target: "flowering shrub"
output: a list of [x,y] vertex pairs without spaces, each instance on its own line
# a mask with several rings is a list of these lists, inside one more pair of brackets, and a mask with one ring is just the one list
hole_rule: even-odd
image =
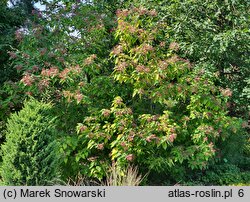
[[[177,36],[178,30],[174,33],[172,25],[167,24],[160,9],[148,9],[141,7],[132,7],[128,9],[118,10],[114,18],[116,7],[120,2],[107,4],[102,1],[87,2],[80,1],[56,0],[51,2],[45,2],[47,9],[42,12],[33,12],[37,23],[33,24],[26,30],[16,32],[16,39],[20,43],[17,51],[9,51],[12,64],[20,76],[19,82],[11,83],[5,87],[9,92],[0,91],[0,112],[4,112],[1,118],[22,107],[22,103],[25,97],[32,96],[39,100],[54,103],[50,113],[58,119],[57,129],[60,146],[59,150],[62,155],[62,161],[63,179],[79,175],[101,179],[105,177],[112,163],[123,176],[129,164],[135,164],[143,174],[153,171],[152,173],[168,173],[173,177],[186,175],[185,171],[196,169],[203,170],[214,162],[225,159],[226,145],[231,141],[229,137],[245,139],[239,133],[241,126],[249,127],[244,122],[243,126],[240,120],[229,116],[227,110],[231,110],[236,105],[231,101],[235,94],[235,90],[228,87],[217,87],[220,73],[211,71],[211,63],[202,57],[208,53],[202,52],[197,55],[184,53],[183,45]],[[0,126],[4,129],[4,121]],[[170,0],[167,5],[174,3]],[[187,46],[189,52],[192,47]]]
[[[131,85],[133,90],[130,99],[133,101],[124,100],[119,96],[114,99],[111,108],[102,110],[94,116],[87,117],[77,128],[79,134],[78,140],[81,146],[76,155],[83,166],[83,172],[90,176],[101,178],[105,175],[105,170],[112,161],[123,169],[129,164],[133,163],[146,170],[153,170],[160,172],[168,169],[177,170],[181,167],[195,169],[201,169],[206,168],[210,160],[214,158],[218,151],[217,144],[226,139],[228,135],[227,131],[233,130],[236,134],[237,128],[233,126],[237,120],[227,116],[226,107],[227,100],[233,93],[228,89],[218,89],[213,82],[213,76],[202,67],[194,67],[188,60],[180,58],[175,52],[178,48],[178,44],[174,42],[169,42],[163,31],[166,25],[160,23],[155,10],[149,10],[142,8],[133,8],[129,10],[121,10],[117,11],[118,25],[116,33],[119,43],[111,52],[111,56],[115,61],[115,67],[113,73],[114,78],[122,85]],[[138,103],[150,103],[150,107],[141,111],[137,109]]]

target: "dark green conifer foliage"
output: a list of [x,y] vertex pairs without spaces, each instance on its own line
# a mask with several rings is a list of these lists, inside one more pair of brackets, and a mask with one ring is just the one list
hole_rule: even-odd
[[35,100],[26,101],[23,109],[18,113],[13,113],[8,121],[7,127],[6,142],[2,147],[3,153],[3,163],[1,169],[1,174],[4,184],[9,185],[48,185],[53,181],[58,178],[59,170],[58,166],[59,164],[59,158],[57,146],[55,139],[56,134],[55,123],[55,118],[54,118],[48,114],[52,105],[39,102]]

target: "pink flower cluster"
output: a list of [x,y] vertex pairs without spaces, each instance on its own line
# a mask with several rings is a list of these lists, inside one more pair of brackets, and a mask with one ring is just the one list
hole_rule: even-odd
[[109,117],[111,113],[111,111],[107,109],[105,109],[104,111],[103,109],[102,115],[105,117]]
[[146,53],[150,52],[154,50],[154,47],[149,44],[142,44],[142,45],[136,48],[135,51],[143,54],[148,54]]
[[119,8],[116,13],[117,17],[120,18],[125,18],[129,15],[131,14],[144,15],[157,16],[158,13],[157,12],[155,9],[151,10],[145,9],[147,8],[139,7],[140,8],[135,7],[130,10],[126,9],[121,10]]
[[77,91],[74,96],[75,100],[76,98],[77,103],[80,103],[82,101],[83,97],[83,95],[79,92],[81,91]]
[[42,91],[49,86],[49,80],[47,79],[43,79],[39,81],[38,86],[39,90]]
[[167,42],[162,41],[161,43],[160,41],[160,47],[165,47],[166,43]]
[[169,46],[169,49],[176,51],[180,50],[179,49],[179,44],[175,42],[171,42]]
[[94,54],[91,55],[84,60],[84,65],[89,65],[93,64],[93,63],[97,56]]
[[124,141],[119,144],[124,148],[127,146],[125,142]]
[[171,142],[172,142],[176,139],[177,135],[178,134],[173,133],[169,136],[168,140]]
[[54,77],[58,75],[59,74],[59,70],[58,67],[52,67],[49,69],[45,69],[43,68],[41,72],[41,75],[45,77]]
[[112,52],[112,54],[116,55],[120,55],[118,54],[122,53],[123,49],[121,45],[116,45],[118,46],[115,46]]
[[155,140],[158,142],[159,141],[159,137],[158,137],[154,134],[151,135],[146,138],[147,143],[148,142],[152,142],[150,141]]
[[12,59],[18,58],[17,57],[16,53],[12,52],[8,52],[10,56],[11,60]]
[[168,59],[167,62],[170,63],[175,63],[181,60],[180,59],[177,55],[176,55],[174,55]]
[[213,154],[216,150],[214,149],[214,145],[211,141],[208,146],[210,149]]
[[160,60],[162,61],[158,61],[160,62],[158,63],[160,68],[163,70],[168,69],[166,68],[170,65],[169,64],[167,61],[163,60]]
[[80,74],[82,70],[79,65],[77,65],[72,67],[71,66],[71,71],[74,73],[78,74],[79,72]]
[[127,109],[121,109],[116,111],[115,114],[117,116],[130,115],[134,114],[133,113],[131,109],[129,108],[125,108]]
[[159,119],[160,115],[154,115],[148,118],[147,119],[148,122],[157,121]]
[[129,13],[130,13],[128,9],[122,9],[124,10],[118,9],[116,12],[116,14],[118,18],[122,18],[127,17]]
[[231,89],[227,88],[225,89],[220,89],[221,92],[223,96],[227,97],[231,97],[232,96],[232,92]]
[[133,8],[131,11],[131,13],[138,13],[140,15],[144,15],[147,14],[145,15],[157,16],[157,11],[155,9],[151,10],[145,9],[147,8],[140,7],[138,8]]
[[131,142],[134,140],[135,134],[130,134],[128,137],[128,141]]
[[64,80],[65,80],[70,72],[70,69],[69,68],[65,68],[64,70],[60,72],[59,77],[60,78]]
[[17,71],[18,71],[22,70],[23,66],[21,65],[16,65],[15,67]]
[[114,101],[115,104],[120,105],[124,102],[123,101],[121,97],[116,97]]
[[97,147],[98,150],[103,150],[104,148],[104,143],[100,143],[102,144],[98,144]]
[[75,93],[73,93],[67,90],[65,90],[64,92],[63,90],[63,94],[65,98],[66,98],[68,102],[71,102],[71,99],[73,98],[78,102],[76,103],[80,103],[82,101],[83,97],[83,96],[78,89]]
[[132,154],[130,154],[126,156],[126,160],[129,161],[133,161],[134,159],[134,155]]
[[80,132],[85,132],[83,131],[87,130],[87,126],[83,125],[79,128],[80,130]]
[[23,85],[30,86],[33,84],[34,80],[33,76],[29,74],[25,74],[21,80],[22,84],[23,83],[25,84]]
[[115,66],[115,70],[119,72],[124,72],[127,66],[127,63],[126,62],[123,62],[119,63],[119,64]]
[[140,73],[149,73],[150,72],[150,68],[146,67],[143,65],[139,65],[136,67],[136,71]]
[[30,55],[26,53],[23,53],[22,56],[27,59],[30,59]]
[[37,65],[34,65],[32,68],[32,72],[38,72],[39,68]]

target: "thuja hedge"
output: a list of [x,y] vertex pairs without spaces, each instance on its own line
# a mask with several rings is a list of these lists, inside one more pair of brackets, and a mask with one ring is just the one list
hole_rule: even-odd
[[1,171],[1,176],[5,185],[47,185],[59,177],[59,164],[58,146],[55,140],[56,134],[55,123],[55,119],[49,115],[51,105],[36,101],[33,99],[30,101],[26,101],[22,110],[18,113],[13,113],[8,121],[7,127],[6,142],[3,146],[2,144],[3,160]]

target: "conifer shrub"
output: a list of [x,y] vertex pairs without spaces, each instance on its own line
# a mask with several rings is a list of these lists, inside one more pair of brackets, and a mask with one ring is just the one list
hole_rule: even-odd
[[1,168],[1,173],[2,179],[5,185],[47,185],[56,179],[58,179],[59,173],[59,161],[58,146],[56,140],[56,131],[55,127],[56,125],[55,118],[49,113],[52,106],[32,99],[31,101],[26,101],[22,110],[18,113],[12,114],[7,124],[6,142],[2,145],[3,161]]

